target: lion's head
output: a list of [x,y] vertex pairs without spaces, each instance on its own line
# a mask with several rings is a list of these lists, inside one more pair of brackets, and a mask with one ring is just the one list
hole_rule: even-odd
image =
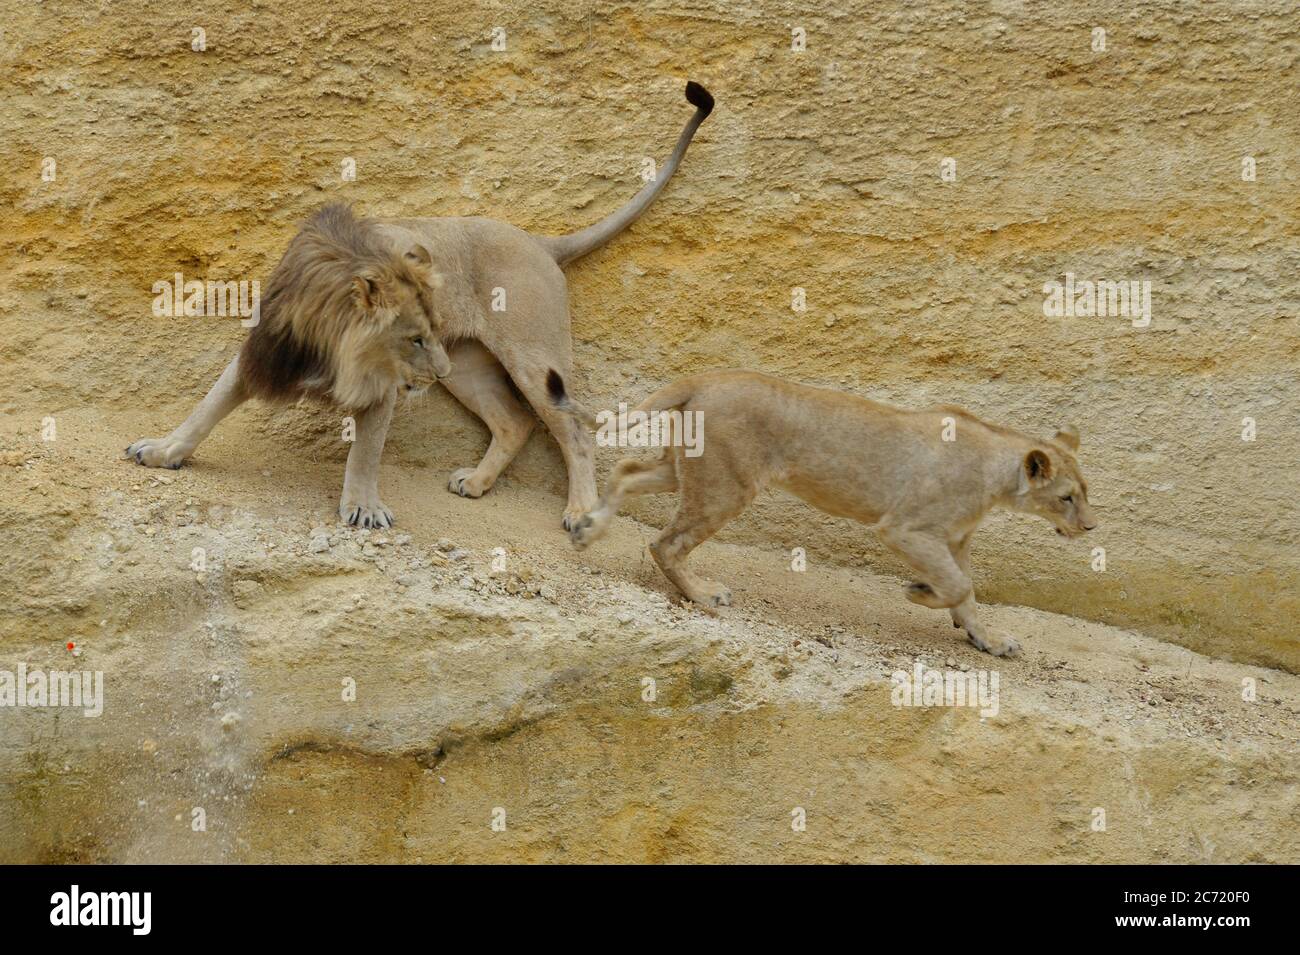
[[1075,537],[1096,527],[1097,523],[1088,501],[1086,482],[1074,456],[1080,444],[1076,429],[1067,427],[1057,432],[1052,440],[1043,442],[1025,455],[1021,467],[1020,491],[1016,499],[1016,509],[1040,516],[1054,525],[1059,535]]
[[328,399],[348,409],[362,409],[383,400],[393,388],[419,392],[450,373],[450,361],[440,341],[440,330],[432,295],[439,282],[428,249],[416,242],[404,250],[394,250],[374,225],[356,217],[347,205],[331,203],[314,214],[293,239],[270,277],[260,304],[260,320],[249,335],[240,357],[241,376],[252,394],[265,398],[290,398],[306,394]]

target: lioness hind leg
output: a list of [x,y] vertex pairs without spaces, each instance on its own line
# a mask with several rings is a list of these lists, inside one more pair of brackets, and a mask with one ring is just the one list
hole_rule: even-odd
[[706,608],[731,605],[731,591],[722,584],[702,578],[687,569],[686,561],[691,551],[743,511],[756,496],[761,486],[752,474],[747,479],[721,459],[720,450],[712,450],[701,458],[689,459],[676,450],[680,467],[682,500],[672,522],[650,546],[651,554],[663,572],[689,600]]
[[459,343],[449,351],[453,373],[440,381],[459,402],[483,421],[491,431],[491,443],[477,467],[458,469],[450,475],[448,490],[462,496],[476,498],[488,491],[525,444],[534,429],[534,414],[518,399],[506,370],[489,351],[476,341],[468,340]]
[[239,359],[237,355],[228,365],[208,393],[182,424],[166,437],[138,440],[125,449],[125,456],[147,467],[178,469],[201,441],[205,439],[220,421],[246,400],[248,396],[239,378]]
[[678,490],[675,464],[671,456],[665,452],[655,461],[624,459],[616,465],[607,484],[606,492],[595,509],[579,518],[570,531],[571,540],[577,549],[582,549],[603,536],[627,497],[643,494],[652,494]]

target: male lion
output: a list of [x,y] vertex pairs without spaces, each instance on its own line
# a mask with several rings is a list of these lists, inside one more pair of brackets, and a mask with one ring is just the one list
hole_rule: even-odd
[[[999,656],[1019,651],[1016,640],[990,635],[978,621],[969,564],[971,538],[986,514],[996,506],[1038,515],[1055,525],[1058,534],[1072,538],[1097,526],[1087,499],[1087,486],[1076,461],[1078,433],[1069,427],[1042,441],[983,421],[954,405],[923,411],[903,410],[839,392],[799,385],[749,371],[722,371],[690,376],[665,387],[641,403],[636,412],[662,417],[665,447],[656,462],[625,459],[616,465],[598,507],[571,527],[571,540],[580,550],[604,534],[626,496],[681,490],[678,513],[649,549],[660,568],[687,598],[709,608],[731,603],[728,588],[696,576],[685,567],[688,553],[738,515],[770,483],[791,492],[821,510],[870,525],[890,549],[915,570],[920,580],[905,587],[907,599],[926,607],[950,609],[954,626],[964,628],[975,647]],[[704,438],[699,456],[686,455],[673,431],[688,413],[695,413]],[[592,414],[567,396],[561,374],[547,375],[553,404],[590,426]]]
[[137,440],[125,453],[145,466],[178,468],[221,419],[250,397],[292,399],[305,396],[328,400],[356,417],[356,437],[348,456],[339,513],[345,522],[365,527],[389,527],[394,519],[378,491],[379,462],[398,392],[422,392],[436,380],[489,427],[492,441],[478,466],[454,471],[448,489],[465,497],[485,494],[522,447],[535,426],[529,403],[558,441],[570,476],[565,529],[596,502],[592,435],[547,401],[545,378],[551,367],[571,375],[572,351],[564,265],[599,248],[632,224],[654,201],[678,167],[696,131],[713,109],[713,97],[700,85],[690,81],[685,96],[696,109],[659,174],[623,207],[589,228],[561,237],[537,236],[487,218],[359,219],[344,206],[330,205],[313,215],[293,240],[268,281],[258,321],[239,352],[192,414],[166,438]]

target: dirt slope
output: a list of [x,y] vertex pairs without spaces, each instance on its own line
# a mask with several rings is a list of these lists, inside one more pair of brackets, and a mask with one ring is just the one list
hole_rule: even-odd
[[[558,527],[560,497],[508,481],[479,502],[448,495],[443,472],[390,462],[382,477],[401,526],[384,534],[343,530],[332,520],[342,463],[277,452],[248,415],[238,416],[181,472],[148,471],[114,458],[128,439],[152,428],[151,415],[105,416],[88,409],[62,418],[57,442],[2,436],[4,665],[103,670],[106,684],[103,716],[53,709],[0,711],[0,861],[1025,861],[1300,861],[1296,736],[1300,677],[1216,660],[1138,633],[1022,607],[988,607],[991,625],[1017,633],[1027,650],[1021,659],[996,661],[962,643],[944,615],[906,603],[896,580],[820,563],[795,574],[783,548],[705,544],[697,556],[734,588],[738,606],[715,618],[676,604],[642,548],[653,529],[626,519],[598,549],[578,555]],[[894,707],[889,676],[918,662],[948,670],[995,668],[1001,681],[996,716],[961,707]],[[1242,701],[1242,678],[1256,680],[1257,700]],[[356,682],[355,702],[341,699],[347,679]]]

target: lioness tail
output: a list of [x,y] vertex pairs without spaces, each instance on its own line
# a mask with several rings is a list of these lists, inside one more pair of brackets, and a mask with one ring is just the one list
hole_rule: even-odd
[[[596,415],[569,396],[562,376],[555,369],[548,369],[546,383],[549,397],[554,407],[573,416],[590,429],[594,430],[600,427]],[[644,400],[635,410],[649,414],[681,407],[693,396],[694,386],[687,378],[665,386]]]

